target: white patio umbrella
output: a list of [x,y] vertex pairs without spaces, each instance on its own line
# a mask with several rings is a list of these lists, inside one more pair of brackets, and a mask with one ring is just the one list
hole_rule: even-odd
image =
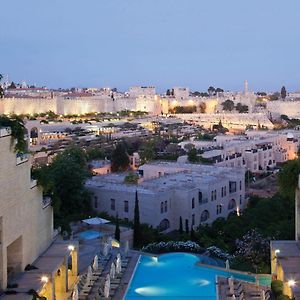
[[92,275],[92,268],[93,267],[89,266],[87,272],[87,276],[86,280],[87,284],[90,284],[91,283]]
[[109,274],[107,274],[104,284],[104,297],[107,298],[109,297],[110,291],[110,278]]
[[127,254],[129,250],[129,243],[126,239],[124,246],[124,253]]
[[108,220],[97,217],[93,218],[91,218],[82,220],[82,222],[83,222],[90,225],[101,225],[106,224],[111,222]]
[[112,262],[110,270],[110,278],[113,279],[114,279],[116,270],[115,266],[116,265]]
[[121,257],[120,253],[118,253],[116,259],[116,272],[117,274],[121,273]]
[[97,254],[94,258],[93,263],[93,270],[94,272],[98,270],[98,257]]
[[72,300],[78,300],[79,298],[79,296],[78,285],[76,284],[73,289],[72,296]]
[[225,267],[227,271],[228,270],[230,269],[230,264],[228,258],[225,263]]
[[234,281],[233,277],[229,277],[231,278],[228,278],[229,292],[230,294],[234,294]]
[[104,242],[106,243],[103,243],[103,245],[102,252],[103,256],[107,256],[109,251],[108,249],[109,247],[108,243]]

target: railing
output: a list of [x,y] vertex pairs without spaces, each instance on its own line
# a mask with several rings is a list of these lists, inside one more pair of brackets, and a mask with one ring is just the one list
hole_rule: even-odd
[[37,186],[37,180],[31,180],[30,183],[30,189],[31,189]]
[[28,161],[29,157],[29,155],[27,154],[17,154],[16,161],[16,165],[19,165],[23,163]]
[[51,205],[51,198],[49,197],[43,197],[42,203],[43,207],[43,209],[44,209],[50,205]]
[[3,137],[11,135],[11,128],[9,127],[2,127],[4,128],[0,128],[0,137]]

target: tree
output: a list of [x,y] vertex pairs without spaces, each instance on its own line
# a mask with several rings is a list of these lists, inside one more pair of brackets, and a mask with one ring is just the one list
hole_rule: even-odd
[[189,150],[188,155],[188,161],[191,162],[196,162],[198,161],[197,150],[196,148],[193,148]]
[[244,105],[239,102],[240,103],[237,103],[236,107],[235,107],[238,112],[241,113],[248,113],[248,109],[249,109],[247,105]]
[[16,139],[16,143],[13,149],[17,152],[19,152],[23,153],[27,151],[27,143],[25,139],[24,140],[24,136],[27,132],[27,131],[24,125],[24,122],[20,117],[16,116],[10,118],[4,115],[0,116],[0,127],[10,127],[11,129],[11,135],[12,139],[11,141],[11,145],[13,145]]
[[206,103],[205,102],[201,102],[199,105],[200,114],[201,113],[205,113],[206,111]]
[[236,256],[244,259],[250,263],[253,267],[255,270],[258,266],[270,261],[270,243],[268,238],[264,238],[260,233],[258,233],[256,229],[252,229],[245,234],[242,238],[236,241],[237,247]]
[[287,94],[287,92],[285,86],[282,86],[281,91],[280,95],[281,93],[281,98],[284,99],[286,98]]
[[[4,97],[4,91],[2,85],[0,83],[0,94],[0,99]],[[3,76],[1,73],[0,76],[0,82],[1,83],[2,78],[3,80]]]
[[228,99],[222,103],[221,104],[223,108],[223,110],[230,111],[232,111],[234,108],[234,102],[231,100]]
[[52,204],[54,208],[54,216],[57,221],[55,225],[60,225],[59,222],[72,217],[72,215],[78,215],[78,213],[90,213],[91,209],[90,201],[91,202],[90,194],[85,187],[85,180],[90,176],[84,152],[78,146],[71,146],[62,153],[57,155],[51,165],[41,167],[37,169],[33,170],[33,176],[37,179],[39,184],[43,187],[44,193],[52,198]]
[[112,153],[111,162],[111,168],[113,172],[124,171],[128,169],[129,165],[129,157],[127,153],[125,145],[123,143],[119,143],[116,147]]
[[286,163],[281,170],[278,175],[278,179],[280,190],[284,195],[288,196],[291,201],[293,201],[295,196],[295,190],[297,186],[300,172],[300,159],[294,159],[296,160],[291,160]]
[[185,230],[186,234],[189,234],[189,224],[187,223],[189,223],[187,218],[185,221]]
[[180,215],[179,226],[179,230],[180,234],[183,234],[183,225],[182,218]]
[[191,226],[190,237],[191,241],[195,242],[196,240],[195,232],[194,231],[193,226]]
[[10,82],[12,83],[8,86],[8,89],[16,89],[16,86],[14,82]]
[[120,233],[119,220],[118,215],[117,213],[116,219],[115,234],[115,239],[118,241],[120,241]]
[[136,249],[140,244],[141,240],[141,227],[140,223],[139,206],[138,193],[136,189],[135,199],[134,216],[134,225],[133,231],[134,229],[133,236],[133,244]]
[[218,93],[223,93],[224,91],[224,90],[220,88],[216,88],[215,92]]
[[211,85],[208,89],[208,94],[211,96],[215,94],[215,88],[212,86]]

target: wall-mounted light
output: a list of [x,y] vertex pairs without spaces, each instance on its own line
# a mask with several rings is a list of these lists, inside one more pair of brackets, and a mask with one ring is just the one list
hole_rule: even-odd
[[41,279],[42,282],[47,283],[49,280],[50,279],[46,276],[42,276]]
[[75,246],[73,245],[69,245],[68,248],[69,251],[74,251],[75,250]]

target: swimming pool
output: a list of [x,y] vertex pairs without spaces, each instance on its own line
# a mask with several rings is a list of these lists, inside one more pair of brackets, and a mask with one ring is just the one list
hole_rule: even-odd
[[101,232],[93,230],[86,230],[88,231],[84,231],[79,234],[79,238],[84,240],[88,240],[98,238],[103,236],[103,234]]
[[161,255],[157,257],[142,255],[139,261],[125,298],[127,300],[151,299],[156,300],[161,300],[172,299],[176,300],[195,299],[216,300],[216,275],[230,277],[250,282],[255,282],[255,277],[250,275],[202,266],[197,266],[196,263],[201,262],[203,257],[185,253],[170,253]]

